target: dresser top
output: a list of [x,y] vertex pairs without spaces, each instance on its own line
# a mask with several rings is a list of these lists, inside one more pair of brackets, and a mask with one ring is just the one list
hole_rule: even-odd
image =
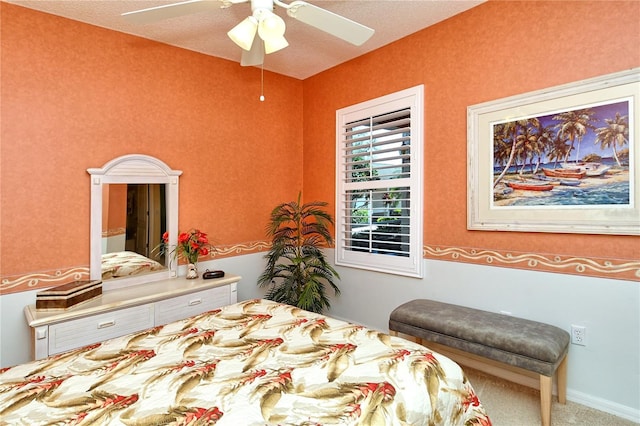
[[105,291],[99,296],[86,302],[81,303],[66,310],[36,310],[36,304],[25,306],[25,314],[29,326],[36,327],[110,311],[127,307],[150,303],[204,290],[237,283],[242,277],[236,275],[227,274],[222,278],[206,280],[201,278],[195,279],[188,279],[181,277],[168,279],[111,290]]

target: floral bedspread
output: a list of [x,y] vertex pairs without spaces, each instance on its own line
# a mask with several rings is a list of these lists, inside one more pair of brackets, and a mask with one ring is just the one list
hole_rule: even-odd
[[137,253],[129,251],[107,253],[102,255],[102,279],[106,279],[129,276],[147,272],[158,271],[166,268],[162,264]]
[[491,425],[490,421],[470,384],[457,364],[447,358],[409,341],[356,325],[264,300],[249,300],[183,320],[45,359],[0,370],[0,424],[25,425],[316,425]]

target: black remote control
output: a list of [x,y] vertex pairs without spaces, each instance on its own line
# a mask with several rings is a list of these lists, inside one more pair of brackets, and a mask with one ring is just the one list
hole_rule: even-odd
[[203,273],[203,279],[210,279],[221,278],[225,276],[225,272],[221,270],[209,271],[208,270]]

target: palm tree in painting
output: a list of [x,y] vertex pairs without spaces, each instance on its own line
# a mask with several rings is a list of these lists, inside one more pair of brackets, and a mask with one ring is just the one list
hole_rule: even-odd
[[559,132],[552,137],[550,150],[549,148],[548,152],[547,157],[550,161],[554,161],[554,168],[556,168],[558,161],[563,159],[569,156],[572,148],[568,143],[569,139],[565,136],[564,136]]
[[602,149],[613,148],[613,154],[618,166],[622,166],[617,152],[617,146],[623,147],[628,141],[629,129],[627,116],[622,116],[617,111],[614,119],[605,119],[606,126],[595,129],[596,137],[595,144],[600,143]]
[[510,140],[503,139],[504,131],[503,129],[504,125],[502,124],[494,125],[493,134],[494,143],[493,147],[494,153],[494,165],[500,165],[502,166],[507,163],[510,156],[511,150],[512,145]]
[[[493,184],[494,188],[501,180],[511,166],[518,150],[518,144],[524,142],[523,129],[525,129],[528,121],[527,119],[523,119],[494,126],[494,160],[501,159],[501,165],[506,157],[506,163],[504,168]],[[505,155],[508,151],[508,157]]]
[[551,126],[543,126],[541,125],[536,128],[536,141],[538,150],[537,153],[537,160],[535,169],[533,173],[537,173],[544,158],[553,150],[554,146],[554,141],[555,133]]
[[579,149],[582,139],[586,134],[589,129],[596,129],[591,123],[596,121],[592,118],[596,113],[591,109],[587,108],[559,113],[553,117],[553,120],[560,122],[555,127],[559,133],[569,138],[571,145],[564,159],[564,163],[566,164],[568,160],[569,154],[573,149],[577,140],[576,161],[579,160]]
[[524,172],[529,159],[531,154],[533,155],[532,143],[534,139],[531,135],[531,127],[526,126],[528,127],[524,127],[524,132],[519,137],[518,143],[516,147],[515,162],[515,166],[519,166],[518,174],[522,176]]
[[553,132],[551,128],[542,126],[538,118],[531,118],[527,120],[527,124],[523,142],[520,146],[518,157],[523,159],[520,174],[523,174],[527,164],[530,165],[530,169],[533,174],[537,173],[539,167],[545,154],[549,149]]

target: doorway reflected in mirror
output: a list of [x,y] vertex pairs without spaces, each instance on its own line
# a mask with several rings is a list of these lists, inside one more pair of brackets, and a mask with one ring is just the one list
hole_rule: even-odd
[[132,251],[153,259],[164,264],[164,256],[152,250],[162,242],[162,236],[166,230],[166,215],[165,184],[109,184],[103,186],[103,253],[111,253],[121,251]]
[[166,230],[166,201],[164,184],[104,184],[103,188],[102,249],[102,279],[108,279],[161,270],[166,268],[166,262],[165,255],[154,249],[162,242],[162,236]]

